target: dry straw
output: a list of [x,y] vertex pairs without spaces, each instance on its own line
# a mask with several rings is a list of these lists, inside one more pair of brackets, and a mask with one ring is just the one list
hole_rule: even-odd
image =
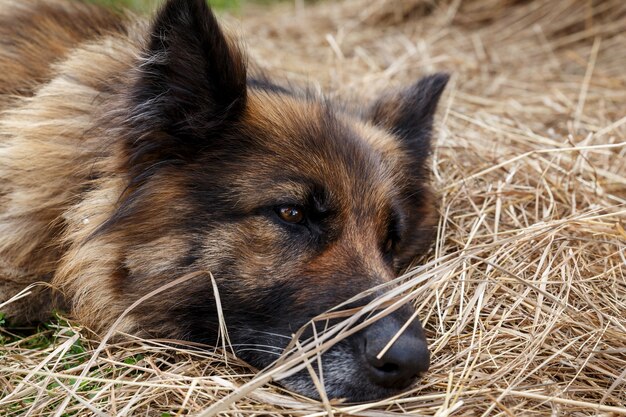
[[[245,9],[241,23],[253,61],[295,81],[318,82],[321,88],[343,98],[371,99],[385,89],[406,84],[429,72],[445,70],[454,76],[442,102],[432,170],[441,201],[441,220],[435,249],[401,280],[402,284],[355,316],[377,310],[381,315],[405,302],[415,302],[430,339],[434,362],[430,374],[407,394],[375,403],[350,406],[335,400],[315,402],[286,391],[268,381],[302,368],[316,368],[316,355],[334,340],[356,330],[353,317],[313,340],[300,340],[272,369],[256,374],[228,353],[130,338],[122,342],[99,341],[86,330],[65,323],[0,347],[0,414],[4,416],[122,415],[302,415],[317,416],[345,414],[383,416],[411,413],[418,415],[626,415],[626,58],[626,2],[621,0],[593,1],[484,1],[358,0],[340,3],[289,3],[270,9]],[[54,344],[33,350],[39,339],[56,334]]]

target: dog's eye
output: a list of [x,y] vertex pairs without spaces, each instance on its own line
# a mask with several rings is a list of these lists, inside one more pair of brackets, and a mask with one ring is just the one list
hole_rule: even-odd
[[278,216],[284,221],[288,223],[297,224],[304,222],[304,211],[300,207],[294,206],[286,205],[284,206],[280,206],[275,209]]

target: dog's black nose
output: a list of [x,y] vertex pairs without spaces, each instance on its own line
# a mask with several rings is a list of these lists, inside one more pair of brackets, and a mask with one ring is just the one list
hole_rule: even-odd
[[368,373],[371,380],[376,384],[384,387],[400,389],[405,388],[428,370],[430,362],[430,355],[421,325],[416,319],[396,338],[394,343],[380,355],[383,350],[402,328],[404,322],[390,315],[374,323],[364,330],[362,337],[362,347]]

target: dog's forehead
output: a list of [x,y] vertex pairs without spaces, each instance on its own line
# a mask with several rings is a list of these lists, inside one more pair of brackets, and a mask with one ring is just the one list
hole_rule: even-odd
[[[264,150],[262,159],[257,166],[257,172],[266,174],[275,184],[282,183],[282,188],[303,194],[312,186],[323,186],[334,198],[347,200],[352,203],[383,205],[397,193],[397,185],[402,172],[400,158],[401,152],[392,136],[365,122],[338,111],[327,102],[301,99],[289,95],[260,92],[249,96],[245,123],[250,127],[259,144]],[[281,192],[281,187],[275,187],[276,192]],[[283,182],[275,181],[277,175]]]

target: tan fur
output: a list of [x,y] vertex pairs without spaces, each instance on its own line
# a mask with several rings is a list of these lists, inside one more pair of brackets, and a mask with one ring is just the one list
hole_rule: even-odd
[[[0,103],[12,105],[0,114],[0,275],[0,300],[5,300],[26,283],[52,280],[68,245],[61,235],[74,238],[87,232],[88,227],[82,227],[86,217],[78,218],[81,205],[74,207],[93,170],[103,169],[95,157],[103,151],[102,138],[92,131],[99,112],[98,103],[104,93],[105,83],[112,79],[133,60],[137,45],[113,32],[97,43],[90,43],[90,38],[122,25],[103,9],[85,5],[70,8],[65,2],[48,1],[30,2],[2,0],[0,4],[0,22],[12,22],[0,25],[0,35],[12,47],[0,50]],[[24,320],[39,319],[49,314],[47,292],[40,301],[30,296],[25,302],[8,306],[9,315]],[[88,209],[95,223],[110,211],[120,192],[112,178]],[[73,92],[69,101],[67,91]],[[107,190],[112,194],[106,199]]]

